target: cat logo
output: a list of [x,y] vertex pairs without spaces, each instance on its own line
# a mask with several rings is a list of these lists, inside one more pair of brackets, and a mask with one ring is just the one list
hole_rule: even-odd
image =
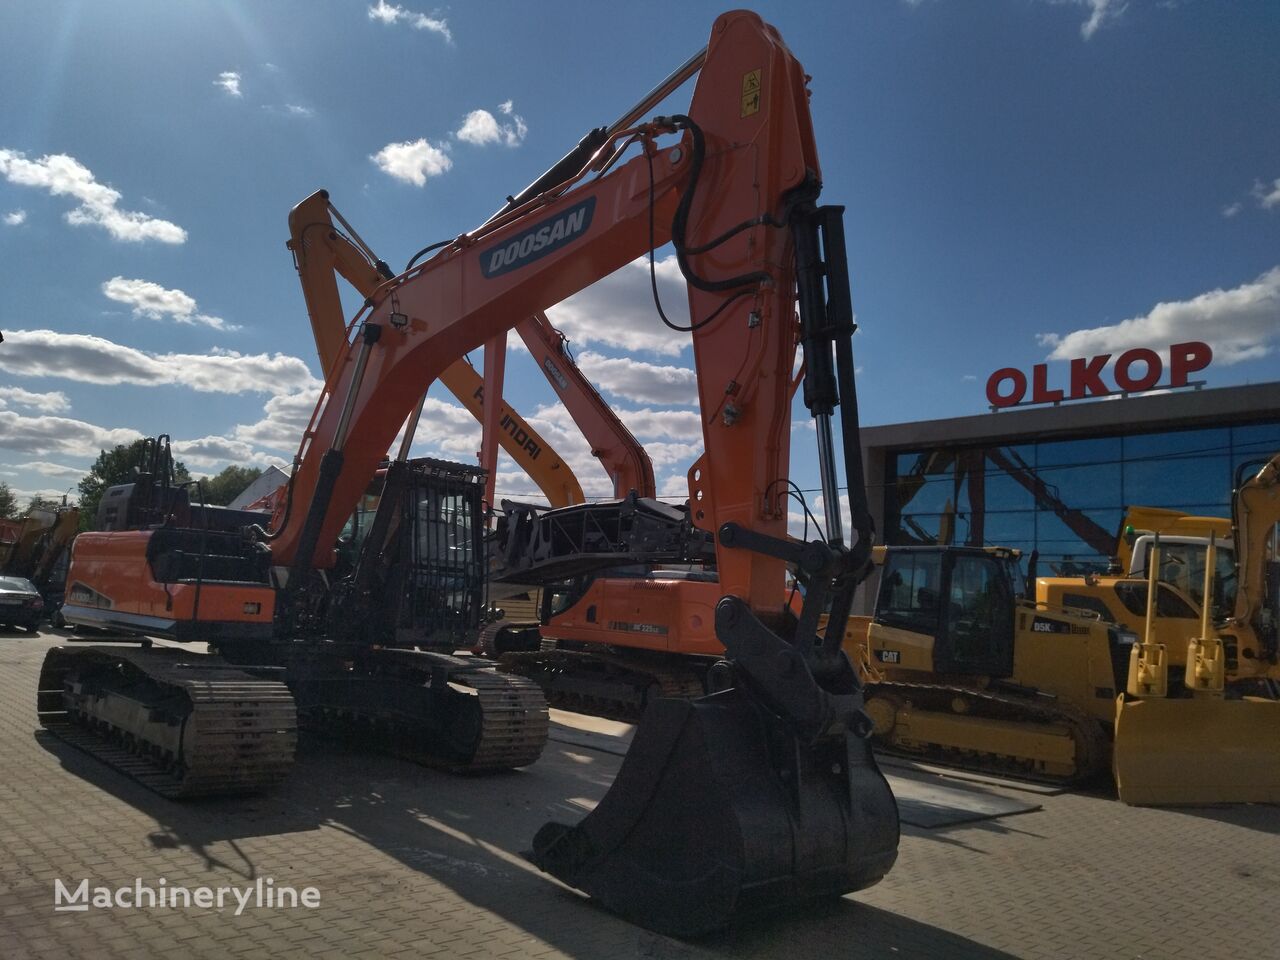
[[896,664],[900,663],[900,651],[894,650],[879,650],[875,652],[878,660],[883,663],[890,664]]

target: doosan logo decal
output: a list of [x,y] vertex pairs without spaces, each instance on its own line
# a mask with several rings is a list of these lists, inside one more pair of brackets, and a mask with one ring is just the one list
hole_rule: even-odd
[[484,277],[493,278],[514,270],[560,249],[584,234],[590,226],[595,206],[595,197],[588,197],[580,203],[504,242],[481,252],[480,265]]

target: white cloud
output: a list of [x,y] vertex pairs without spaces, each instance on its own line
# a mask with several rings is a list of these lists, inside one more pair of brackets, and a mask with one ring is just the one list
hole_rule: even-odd
[[368,18],[389,25],[403,22],[415,29],[436,33],[441,36],[449,43],[453,42],[452,33],[444,19],[415,12],[383,0],[378,0],[377,4],[368,8]]
[[500,123],[489,110],[477,109],[467,114],[455,135],[461,141],[480,146],[495,143],[502,143],[510,147],[519,146],[529,130],[522,117],[513,113],[513,103],[509,100],[498,107],[502,113],[511,117],[511,123]]
[[306,118],[312,118],[315,114],[315,110],[301,105],[291,104],[286,104],[285,109],[291,115]]
[[[24,489],[10,488],[20,504],[24,506],[32,500],[37,499],[58,504],[62,503],[62,498],[67,491],[50,487],[41,489]],[[76,502],[73,495],[72,504]]]
[[[630,351],[644,350],[668,356],[676,356],[692,342],[689,334],[669,330],[661,323],[654,305],[650,285],[647,257],[636,260],[546,311],[554,325],[577,344],[597,343]],[[674,323],[687,327],[689,321],[687,288],[673,255],[657,262],[656,269],[659,292],[666,315]]]
[[1232,218],[1239,214],[1243,208],[1243,204],[1238,201],[1226,205],[1222,208],[1221,213],[1224,218]]
[[17,226],[21,225],[26,221],[27,217],[26,210],[18,209],[3,215],[4,224],[11,226]]
[[197,301],[179,289],[167,289],[153,282],[116,276],[102,284],[102,292],[107,298],[130,306],[134,316],[157,320],[167,316],[179,323],[190,325],[205,325],[220,331],[236,331],[240,326],[228,324],[221,318],[197,312]]
[[37,410],[43,413],[62,413],[70,409],[70,403],[66,395],[59,391],[43,393],[32,392],[18,387],[0,387],[0,408],[15,405]]
[[678,443],[654,441],[645,444],[645,448],[656,471],[660,473],[669,468],[676,467],[680,468],[680,477],[684,476],[702,451],[701,436],[698,443]]
[[425,402],[415,442],[446,458],[474,463],[482,442],[482,428],[468,410],[456,403],[428,396]]
[[66,377],[81,382],[108,385],[131,384],[147,386],[182,385],[199,392],[234,394],[254,392],[281,394],[307,389],[318,389],[318,382],[301,359],[280,353],[248,355],[226,350],[214,350],[207,354],[150,353],[94,336],[42,330],[22,331],[8,331],[0,357],[0,370],[22,376]]
[[1189,300],[1158,303],[1146,314],[1111,325],[1074,331],[1065,335],[1049,333],[1038,335],[1039,344],[1053,348],[1048,359],[1057,360],[1119,352],[1133,347],[1168,344],[1196,340],[1208,342],[1213,349],[1215,361],[1225,365],[1261,357],[1270,353],[1272,340],[1280,334],[1280,266],[1276,266],[1253,281],[1229,290],[1217,289],[1199,295]]
[[1269,209],[1280,207],[1280,177],[1268,185],[1260,181],[1255,184],[1252,192],[1262,209]]
[[658,485],[658,496],[663,499],[685,500],[689,498],[687,470],[686,473],[675,473],[668,476]]
[[137,431],[125,428],[105,428],[79,420],[49,416],[24,416],[11,411],[0,410],[0,448],[42,456],[52,455],[90,457],[96,456],[100,450],[132,442],[142,437]]
[[220,73],[218,78],[212,83],[219,87],[231,96],[239,98],[243,96],[240,86],[242,77],[239,72],[233,71],[225,71]]
[[17,469],[31,471],[46,476],[63,479],[77,481],[88,473],[87,469],[80,468],[46,461],[35,461],[15,465]]
[[67,222],[76,225],[96,225],[105,229],[115,239],[128,242],[156,241],[173,244],[185,243],[187,232],[173,223],[138,212],[120,210],[117,206],[122,196],[117,190],[97,182],[90,170],[70,155],[52,154],[31,161],[21,152],[0,148],[0,172],[12,183],[46,189],[53,196],[66,195],[80,201],[80,205],[64,215]]
[[588,350],[577,357],[578,365],[589,379],[608,392],[636,402],[670,405],[698,405],[696,371],[688,368],[652,364],[627,358],[611,358]]
[[509,99],[500,104],[499,107],[500,112],[506,115],[512,115],[514,108],[513,100]]
[[692,411],[668,411],[644,408],[632,410],[615,408],[615,412],[631,432],[640,440],[659,438],[701,443],[702,439],[702,426],[700,414]]
[[1077,0],[1089,8],[1090,14],[1088,18],[1081,27],[1081,36],[1088,41],[1103,25],[1116,19],[1125,11],[1127,4],[1118,0]]
[[282,451],[291,455],[297,451],[304,431],[308,425],[319,396],[319,385],[312,388],[274,395],[264,404],[264,417],[255,423],[238,425],[233,429],[234,440]]
[[370,158],[382,171],[395,178],[419,186],[424,186],[428,178],[441,175],[452,168],[452,160],[442,148],[429,143],[426,139],[421,138],[415,141],[388,144]]
[[[1087,41],[1103,26],[1117,19],[1124,13],[1127,6],[1126,0],[1046,0],[1050,4],[1056,6],[1084,7],[1088,12],[1088,17],[1080,28],[1083,39]],[[919,6],[919,0],[907,0],[912,6]]]
[[240,440],[218,436],[209,436],[198,439],[172,442],[172,448],[175,456],[192,465],[210,467],[227,463],[235,463],[239,465],[255,464],[262,459],[251,445]]

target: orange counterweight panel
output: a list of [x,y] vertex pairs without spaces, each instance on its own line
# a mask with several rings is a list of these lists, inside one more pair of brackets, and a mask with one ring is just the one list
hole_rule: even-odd
[[682,654],[722,656],[725,650],[714,633],[714,611],[721,594],[719,583],[684,580],[603,578],[594,582],[580,599],[561,614],[554,616],[542,630],[543,637],[573,641],[588,642]]
[[[70,622],[145,633],[180,640],[212,640],[229,632],[249,638],[270,636],[276,592],[267,584],[185,579],[167,583],[158,581],[148,557],[148,546],[155,530],[81,534],[74,543],[63,612]],[[219,628],[203,634],[210,626]]]

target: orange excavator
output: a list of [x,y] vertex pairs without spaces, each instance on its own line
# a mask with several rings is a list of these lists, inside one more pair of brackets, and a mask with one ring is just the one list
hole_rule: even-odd
[[[42,723],[164,792],[177,796],[258,789],[286,773],[295,735],[294,714],[338,725],[355,715],[365,738],[442,765],[465,769],[519,765],[540,751],[547,717],[537,685],[444,651],[477,622],[473,591],[480,547],[481,469],[407,457],[424,388],[466,352],[496,341],[513,325],[670,241],[687,284],[705,451],[690,473],[690,510],[678,518],[642,507],[588,515],[583,504],[546,512],[525,530],[531,537],[609,524],[623,536],[555,538],[526,570],[613,565],[619,544],[632,553],[714,552],[720,595],[712,616],[725,655],[711,675],[714,693],[694,701],[659,699],[650,704],[611,789],[578,825],[546,824],[532,840],[534,863],[631,920],[665,933],[688,936],[813,897],[840,895],[877,883],[897,859],[898,823],[895,801],[871,754],[860,682],[841,646],[854,589],[869,568],[872,536],[860,452],[842,209],[817,204],[822,184],[803,69],[774,30],[752,13],[736,10],[717,19],[708,45],[613,124],[598,129],[485,223],[377,288],[359,311],[303,438],[289,487],[268,528],[239,533],[184,525],[181,489],[155,476],[136,506],[121,504],[125,529],[80,536],[73,554],[67,619],[149,618],[176,640],[210,640],[220,653],[102,647],[50,650],[41,673],[38,704]],[[788,484],[793,368],[797,343],[804,349],[804,400],[814,417],[829,539],[803,543],[786,536],[787,514],[774,490]],[[378,514],[348,568],[336,550],[340,531],[408,417],[400,452],[387,470]],[[641,119],[694,73],[700,74],[687,113]],[[840,431],[853,530],[845,541],[834,430]],[[798,616],[786,600],[787,567],[804,577],[807,592]]]

